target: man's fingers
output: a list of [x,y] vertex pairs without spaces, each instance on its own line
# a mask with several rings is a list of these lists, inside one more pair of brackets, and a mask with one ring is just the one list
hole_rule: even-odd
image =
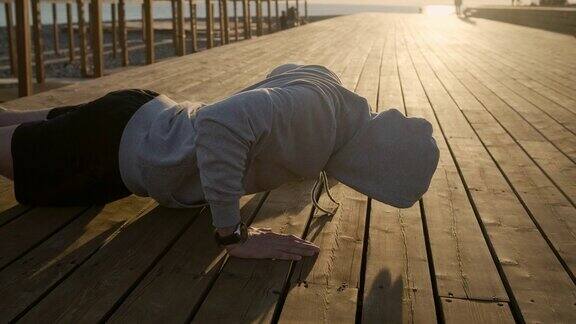
[[290,235],[274,233],[275,232],[269,232],[272,233],[268,235],[270,235],[278,238],[283,241],[291,243],[294,242],[310,245],[317,247],[314,243],[311,242],[292,234]]
[[295,254],[303,256],[312,256],[317,253],[316,251],[311,249],[299,247],[278,247],[277,250],[288,253],[293,254]]
[[290,240],[292,241],[284,241],[274,242],[274,244],[278,246],[289,247],[299,247],[299,248],[311,250],[317,252],[321,249],[316,245],[310,242],[306,241],[294,241]]

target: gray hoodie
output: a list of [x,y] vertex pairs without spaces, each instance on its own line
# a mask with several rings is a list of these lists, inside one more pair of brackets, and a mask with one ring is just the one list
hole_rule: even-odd
[[438,163],[438,150],[432,135],[431,125],[422,118],[407,118],[394,109],[377,114],[371,113],[367,100],[344,88],[335,73],[322,66],[285,64],[276,68],[262,81],[220,101],[207,105],[185,102],[179,104],[162,95],[140,108],[128,123],[122,137],[119,154],[122,179],[130,190],[137,195],[150,196],[165,206],[179,208],[193,207],[206,200],[210,206],[215,227],[233,226],[240,221],[239,199],[242,195],[274,189],[287,182],[315,178],[323,171],[345,184],[379,201],[403,208],[413,205],[426,191]]

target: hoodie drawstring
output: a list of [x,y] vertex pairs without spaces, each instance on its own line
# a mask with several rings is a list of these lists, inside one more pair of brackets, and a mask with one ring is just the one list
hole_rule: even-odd
[[[321,211],[331,216],[334,216],[341,204],[340,202],[336,201],[332,195],[328,186],[328,182],[327,175],[325,171],[321,171],[318,178],[315,182],[313,187],[311,191],[311,200],[316,208]],[[329,211],[320,206],[316,198],[318,192],[318,188],[323,186],[324,190],[329,198],[337,206],[331,211]],[[209,202],[191,205],[187,205],[187,207],[194,208],[198,208],[202,207],[209,206]]]
[[[337,211],[341,204],[333,198],[333,197],[328,186],[328,181],[327,176],[325,171],[321,171],[321,172],[313,187],[311,191],[311,200],[316,208],[321,211],[331,216],[333,216]],[[320,186],[324,186],[324,190],[331,201],[337,205],[332,211],[329,211],[320,206],[316,198],[318,190]]]

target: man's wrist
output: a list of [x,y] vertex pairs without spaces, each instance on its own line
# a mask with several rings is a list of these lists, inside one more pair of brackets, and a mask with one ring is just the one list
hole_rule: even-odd
[[247,239],[248,235],[248,231],[247,227],[244,223],[240,222],[235,226],[222,228],[217,228],[214,234],[216,242],[221,246],[225,246],[244,243]]
[[220,227],[216,229],[217,233],[221,236],[227,236],[233,234],[236,229],[238,225],[238,224],[235,225],[227,227]]

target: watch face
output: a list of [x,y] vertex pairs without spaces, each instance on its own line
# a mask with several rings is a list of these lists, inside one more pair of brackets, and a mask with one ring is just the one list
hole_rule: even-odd
[[240,223],[237,227],[235,231],[231,234],[227,236],[221,236],[216,232],[215,231],[215,236],[216,240],[219,245],[224,245],[224,246],[238,243],[242,243],[245,242],[248,236],[247,230],[247,226],[243,223]]

